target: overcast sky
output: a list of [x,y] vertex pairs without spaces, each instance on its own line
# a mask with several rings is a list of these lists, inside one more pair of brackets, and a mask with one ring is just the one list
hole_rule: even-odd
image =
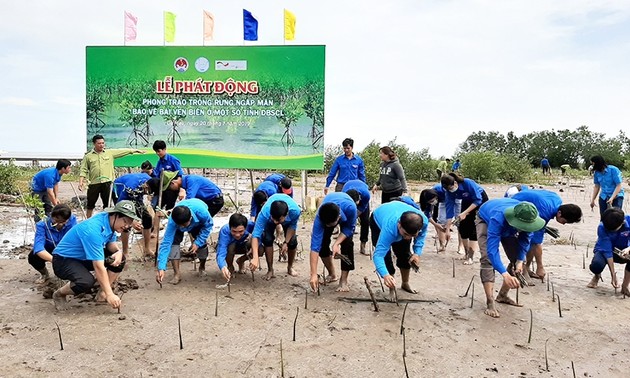
[[0,112],[2,116],[0,150],[10,151],[83,153],[85,148],[85,45],[123,45],[123,16],[125,9],[138,17],[138,40],[127,45],[163,45],[162,11],[171,11],[177,15],[176,45],[202,45],[202,9],[215,13],[215,45],[242,45],[242,8],[250,10],[259,21],[259,45],[283,44],[283,8],[291,10],[297,17],[296,39],[292,44],[326,44],[326,144],[338,144],[346,137],[354,137],[356,150],[375,140],[383,145],[395,137],[414,151],[428,147],[432,156],[451,155],[470,133],[479,130],[523,133],[551,129],[574,129],[584,124],[611,137],[630,124],[630,1],[538,0],[514,1],[440,1],[410,0],[401,1],[301,0],[199,1],[195,0],[21,1],[2,0],[3,21],[0,25]]

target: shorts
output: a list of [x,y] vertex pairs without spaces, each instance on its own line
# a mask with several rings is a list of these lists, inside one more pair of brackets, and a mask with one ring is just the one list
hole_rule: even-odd
[[[440,202],[438,205],[438,211],[437,220],[436,220],[438,224],[444,225],[447,223],[446,214],[446,207],[444,202]],[[461,199],[456,199],[455,201],[454,212],[454,216],[458,216],[461,212]]]
[[[90,260],[81,260],[72,258],[68,258],[53,254],[53,270],[56,276],[63,280],[67,280],[71,282],[71,288],[74,294],[86,293],[89,292],[96,282],[96,277],[90,272],[94,271],[93,262]],[[106,262],[105,266],[107,270],[115,273],[119,273],[123,271],[126,261],[124,255],[122,262],[118,267],[109,266]],[[107,257],[113,255],[109,251],[105,251],[105,256]]]
[[[401,241],[392,243],[391,248],[384,257],[384,261],[389,274],[394,276],[395,270],[391,254],[392,254],[392,249],[396,257],[396,266],[401,269],[405,269],[409,270],[411,267],[409,260],[412,256],[411,249],[411,240],[402,239]],[[370,218],[370,228],[373,248],[377,245],[381,230],[380,229],[374,220],[373,215]]]
[[[265,228],[261,237],[262,245],[265,247],[272,247],[275,240],[275,235],[276,223],[270,222],[266,224]],[[288,249],[293,250],[297,248],[297,233],[290,239],[292,240],[287,241],[288,245]],[[287,227],[282,223],[282,227],[285,238],[287,233]]]
[[[487,246],[487,232],[488,226],[481,218],[476,217],[475,221],[476,227],[476,231],[478,239],[481,256],[480,263],[480,276],[482,283],[491,282],[495,282],[495,270],[488,257]],[[517,236],[510,236],[512,237],[501,238],[501,244],[511,264],[515,264],[518,258],[520,245],[519,247]]]
[[96,184],[92,184],[88,185],[87,196],[87,204],[86,208],[89,210],[93,210],[100,195],[100,197],[104,208],[108,207],[112,182],[107,182]]
[[[181,247],[180,245],[183,240],[184,236],[184,232],[176,229],[171,249],[169,255],[169,260],[181,260]],[[205,240],[203,245],[197,249],[196,256],[201,260],[206,260],[208,256],[208,246]],[[200,232],[202,227],[198,227],[198,228],[188,231],[189,234],[195,239],[196,239]]]

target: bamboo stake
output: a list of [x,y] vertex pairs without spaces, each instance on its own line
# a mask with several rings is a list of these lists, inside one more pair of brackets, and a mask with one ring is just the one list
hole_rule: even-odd
[[460,297],[467,297],[470,289],[473,283],[473,281],[476,275],[473,275],[471,279],[467,289],[464,295],[460,295]]
[[405,370],[405,374],[406,378],[409,378],[409,375],[406,362],[406,336],[404,330],[403,333],[403,357],[403,362]]
[[473,282],[472,284],[471,301],[470,307],[472,310],[474,302],[474,298],[475,286]]
[[516,290],[516,303],[518,306],[519,302],[519,287],[517,287]]
[[184,349],[183,348],[183,342],[181,330],[181,323],[179,315],[178,317],[178,326],[179,338],[180,350]]
[[452,277],[454,278],[456,277],[455,266],[455,260],[453,257],[452,262]]
[[397,306],[400,306],[399,303],[398,299],[397,290],[395,286],[394,286],[393,290],[394,292],[395,302]]
[[70,185],[73,190],[74,193],[76,198],[77,198],[78,203],[84,217],[84,219],[87,219],[87,217],[85,209],[84,209],[81,201],[75,187],[71,181],[70,184]]
[[56,326],[58,331],[59,340],[60,344],[60,348],[63,352],[64,349],[62,337],[61,331],[59,326],[57,322],[55,321]]
[[218,315],[218,292],[215,291],[215,317],[219,316]]
[[405,317],[406,313],[407,307],[409,303],[406,303],[404,308],[401,321],[400,332],[401,336],[403,334],[405,329],[404,324]]
[[385,292],[382,280],[379,274],[377,273],[379,272],[375,272],[379,281],[383,294]]
[[281,371],[281,377],[284,378],[284,367],[283,356],[282,339],[280,341],[280,353]]
[[549,372],[549,366],[548,357],[547,348],[547,344],[549,340],[550,339],[546,339],[545,344],[545,359],[546,371]]
[[571,365],[573,376],[573,378],[576,378],[576,374],[575,370],[574,363],[575,362],[571,361]]
[[530,323],[528,339],[528,344],[531,343],[532,332],[533,326],[533,312],[531,308],[530,311]]
[[296,327],[297,321],[299,314],[299,306],[298,308],[297,306],[296,311],[297,309],[296,314],[293,325],[293,341],[296,341]]
[[555,284],[551,283],[552,293],[552,302],[555,302],[555,290],[554,285]]
[[379,312],[379,308],[377,302],[375,298],[372,290],[370,286],[369,280],[366,275],[364,278],[364,280],[365,284],[373,303],[375,312]]
[[305,292],[305,302],[304,309],[307,310],[308,308],[308,289],[306,289]]
[[556,296],[558,300],[558,305],[559,317],[563,318],[562,314],[560,298],[558,294],[556,294]]

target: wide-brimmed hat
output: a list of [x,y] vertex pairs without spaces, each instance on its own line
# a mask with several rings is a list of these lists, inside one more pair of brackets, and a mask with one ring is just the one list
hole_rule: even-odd
[[162,189],[163,191],[167,190],[171,182],[177,177],[179,173],[175,171],[163,171],[163,180]]
[[142,219],[137,215],[135,206],[133,202],[128,200],[124,200],[119,202],[113,207],[106,208],[104,211],[108,213],[118,213],[137,221]]
[[540,217],[537,209],[531,202],[523,201],[515,206],[505,209],[504,211],[504,215],[508,223],[513,227],[519,230],[527,232],[534,232],[539,230],[544,227],[546,222]]

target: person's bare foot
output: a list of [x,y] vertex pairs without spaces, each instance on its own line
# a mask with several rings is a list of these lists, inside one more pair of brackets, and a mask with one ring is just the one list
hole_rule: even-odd
[[245,264],[246,259],[240,258],[238,260],[237,258],[238,272],[240,274],[245,274],[246,272],[244,266],[244,262]]
[[266,281],[273,279],[271,278],[275,278],[275,275],[273,270],[268,271],[267,273],[263,278],[264,280],[268,280]]
[[359,253],[363,255],[369,255],[369,253],[366,249],[366,243],[362,242],[361,241],[360,249]]
[[325,282],[328,283],[336,282],[338,279],[339,278],[335,275],[328,275]]
[[[207,276],[207,271],[206,273],[205,269],[199,269],[197,274],[198,274],[199,277],[203,277]],[[232,272],[233,274],[233,271]]]
[[172,280],[168,282],[171,284],[176,285],[180,283],[181,281],[181,277],[179,275],[175,275],[177,276],[174,276]]
[[338,287],[334,290],[337,292],[348,292],[350,291],[349,286],[347,282],[341,282],[340,280]]
[[529,286],[535,286],[535,285],[531,278],[529,273],[529,269],[524,269],[522,275],[528,287]]
[[396,302],[397,300],[397,295],[395,289],[391,288],[389,288],[389,294],[388,301],[391,302]]
[[630,289],[626,286],[622,286],[621,289],[621,294],[625,295],[626,296],[630,297]]
[[49,280],[49,276],[47,275],[40,275],[40,276],[35,282],[36,285],[43,285]]
[[538,267],[536,271],[536,276],[544,282],[544,279],[546,275],[546,271],[545,271],[544,267]]
[[296,270],[291,266],[292,267],[288,267],[287,272],[288,276],[289,275],[294,277],[299,275],[298,274]]
[[107,300],[105,293],[101,290],[99,289],[95,298],[96,302],[106,302]]
[[[466,254],[465,253],[465,250],[461,248],[457,250],[457,254],[462,255]],[[467,257],[463,257],[460,259],[464,259]]]
[[488,300],[487,303],[487,309],[485,310],[484,311],[485,314],[493,318],[499,318],[500,316],[499,312],[496,308],[495,305],[494,300]]
[[463,265],[472,265],[474,262],[472,258],[464,258],[462,259],[466,261],[463,262]]
[[405,282],[401,284],[401,289],[409,293],[413,294],[417,294],[417,291],[411,287],[409,283],[405,283]]
[[503,294],[499,293],[496,298],[496,302],[499,303],[507,304],[512,306],[521,307],[524,305],[520,304],[517,303],[505,294]]
[[600,276],[595,274],[587,286],[589,288],[596,288],[598,285],[600,278]]
[[67,297],[59,293],[59,289],[53,293],[52,297],[54,304],[55,308],[59,311],[63,311],[67,310],[68,306],[67,301]]

